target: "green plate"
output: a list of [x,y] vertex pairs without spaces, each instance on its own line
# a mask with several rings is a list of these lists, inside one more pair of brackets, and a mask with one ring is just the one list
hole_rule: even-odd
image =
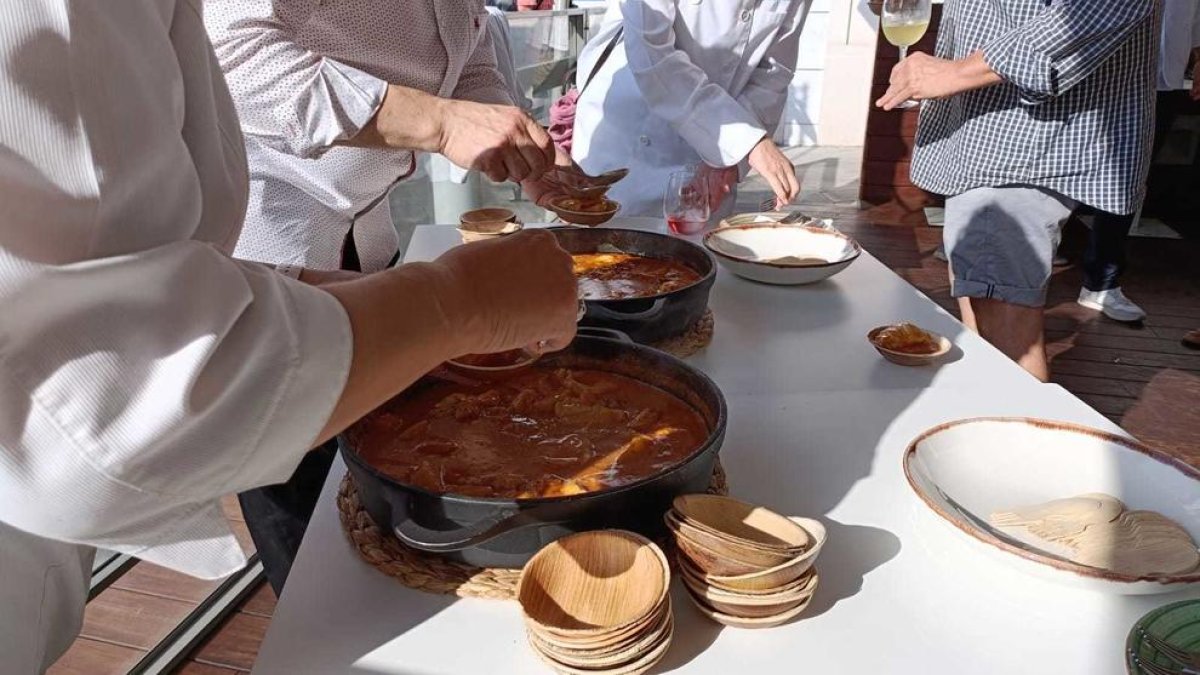
[[1126,644],[1126,664],[1129,675],[1144,675],[1144,670],[1137,665],[1135,658],[1178,670],[1179,665],[1160,654],[1144,640],[1144,634],[1148,632],[1158,639],[1186,651],[1200,652],[1200,599],[1179,602],[1156,609],[1147,614],[1135,623],[1129,634]]

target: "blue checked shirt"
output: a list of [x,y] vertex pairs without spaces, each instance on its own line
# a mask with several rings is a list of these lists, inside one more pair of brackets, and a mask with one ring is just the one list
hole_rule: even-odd
[[941,58],[962,59],[981,49],[988,65],[1005,80],[999,85],[923,103],[911,171],[914,183],[932,192],[952,196],[976,187],[1027,184],[1043,187],[1105,211],[1125,214],[1135,212],[1143,197],[1153,130],[1159,4],[1157,0],[946,0],[935,54]]

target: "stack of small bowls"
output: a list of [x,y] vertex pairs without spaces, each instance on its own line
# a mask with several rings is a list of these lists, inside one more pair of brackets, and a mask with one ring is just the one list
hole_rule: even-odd
[[541,659],[560,673],[594,675],[639,675],[659,662],[670,647],[674,627],[668,591],[669,571],[666,557],[658,546],[638,534],[617,530],[604,530],[570,535],[543,548],[524,567],[517,594],[524,613],[529,642]]
[[788,518],[766,509],[728,498],[711,495],[686,495],[676,498],[664,518],[676,544],[680,574],[689,596],[704,614],[723,625],[744,628],[760,628],[780,625],[797,617],[805,610],[816,589],[818,576],[814,563],[826,539],[825,528],[817,521],[804,518]]

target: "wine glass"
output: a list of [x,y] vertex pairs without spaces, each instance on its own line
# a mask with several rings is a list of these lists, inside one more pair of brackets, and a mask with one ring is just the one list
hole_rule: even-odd
[[[909,47],[919,41],[927,31],[931,16],[931,0],[884,0],[881,15],[881,28],[888,42],[899,48],[900,60],[906,58]],[[900,104],[898,108],[909,108],[919,105],[918,101],[908,100]]]
[[696,234],[704,230],[711,215],[706,181],[699,179],[697,171],[693,168],[682,171],[674,172],[670,175],[664,195],[664,213],[669,229],[676,234],[685,235]]

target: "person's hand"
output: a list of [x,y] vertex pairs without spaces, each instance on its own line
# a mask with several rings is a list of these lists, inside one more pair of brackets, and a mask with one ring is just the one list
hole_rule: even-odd
[[[538,178],[527,179],[521,183],[523,191],[530,200],[545,209],[550,199],[564,194],[557,186],[544,181],[540,175]],[[572,159],[572,158],[560,149],[555,146],[555,154],[554,167],[582,172]]]
[[921,52],[914,52],[902,60],[892,69],[889,87],[883,96],[876,101],[876,106],[886,110],[892,110],[907,100],[921,100],[945,98],[962,92],[992,85],[1000,82],[1000,77],[991,70],[984,60],[981,51],[961,60],[947,60]]
[[795,167],[770,138],[764,137],[751,151],[748,158],[750,167],[759,172],[768,183],[776,197],[776,208],[781,209],[794,200],[800,191],[800,185],[795,173]]
[[493,353],[530,346],[542,352],[564,348],[574,338],[578,309],[578,292],[570,255],[558,245],[556,237],[546,230],[525,230],[509,236],[456,247],[439,258],[434,265],[441,267],[443,296],[439,298],[451,332],[455,333],[468,353]]
[[496,182],[508,180],[519,182],[540,176],[555,160],[555,146],[544,128],[518,108],[444,99],[441,111],[438,151],[459,166],[479,170]]
[[703,182],[708,198],[710,211],[716,213],[725,198],[731,193],[739,178],[739,172],[737,166],[727,167],[712,167],[706,164],[701,164],[697,174],[697,180]]

